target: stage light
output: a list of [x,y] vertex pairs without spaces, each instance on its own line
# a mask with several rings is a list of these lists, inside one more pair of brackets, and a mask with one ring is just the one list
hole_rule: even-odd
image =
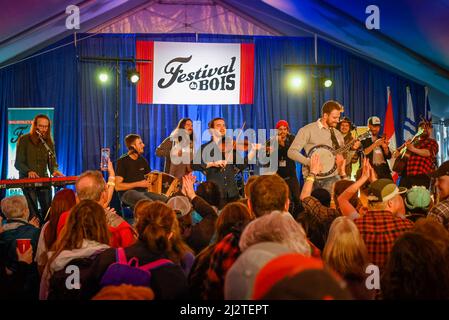
[[103,83],[106,83],[109,79],[109,75],[105,72],[100,72],[98,76],[99,81]]
[[294,90],[297,90],[302,88],[304,84],[303,79],[300,75],[296,74],[289,76],[289,80],[288,83],[290,88]]
[[140,80],[140,76],[139,71],[138,73],[135,69],[131,69],[127,71],[128,75],[128,79],[132,82],[131,83],[135,84]]
[[333,83],[332,80],[328,79],[325,79],[323,83],[324,87],[328,88],[332,86]]

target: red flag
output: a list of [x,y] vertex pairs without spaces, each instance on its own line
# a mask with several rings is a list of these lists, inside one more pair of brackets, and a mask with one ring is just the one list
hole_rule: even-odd
[[[389,146],[390,150],[395,151],[397,147],[396,142],[395,126],[393,110],[391,94],[390,89],[390,87],[387,87],[387,108],[385,116],[384,129],[384,133],[386,136],[386,138],[389,142]],[[398,174],[395,172],[393,172],[392,176],[395,182],[396,182],[398,178]],[[392,168],[394,163],[393,159],[389,161],[390,168]]]

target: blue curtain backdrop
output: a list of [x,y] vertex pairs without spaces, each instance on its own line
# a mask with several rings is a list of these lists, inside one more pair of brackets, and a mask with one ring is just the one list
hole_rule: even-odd
[[[406,86],[410,86],[415,110],[415,118],[424,113],[424,87],[399,75],[322,40],[318,40],[318,64],[336,65],[335,69],[327,69],[320,75],[304,70],[306,85],[304,89],[295,92],[287,88],[285,79],[291,70],[285,64],[314,64],[313,38],[259,37],[245,36],[179,34],[161,35],[143,34],[109,35],[96,35],[50,52],[0,70],[0,130],[2,137],[0,144],[1,177],[6,179],[7,121],[7,108],[44,106],[55,107],[54,129],[58,161],[63,173],[67,175],[76,175],[87,169],[98,169],[101,147],[111,147],[111,157],[115,159],[125,152],[123,140],[128,133],[140,133],[146,146],[146,155],[152,169],[163,169],[163,159],[155,157],[154,150],[173,129],[181,117],[188,117],[202,122],[202,131],[213,117],[220,116],[226,118],[229,128],[240,128],[245,121],[248,129],[272,128],[279,119],[288,120],[294,133],[301,127],[318,118],[322,103],[328,99],[339,100],[345,107],[345,113],[358,125],[365,125],[369,116],[376,115],[383,119],[386,111],[386,86],[391,87],[397,138],[400,145],[406,109]],[[250,105],[136,105],[136,89],[126,78],[126,70],[134,66],[131,62],[120,62],[117,68],[113,58],[135,58],[135,40],[206,42],[238,42],[255,44],[255,81],[254,104]],[[109,70],[111,77],[106,85],[99,84],[96,75],[101,68]],[[319,85],[319,76],[329,76],[333,81],[333,86],[326,89]],[[85,61],[84,57],[112,57],[110,62],[99,62]],[[72,41],[68,38],[52,47]],[[311,85],[311,79],[315,79],[315,91]],[[119,149],[115,148],[117,137],[120,144]],[[118,75],[118,92],[116,88],[116,75]],[[115,125],[118,114],[118,127]],[[119,102],[117,115],[117,97]],[[82,38],[88,35],[78,35]]]

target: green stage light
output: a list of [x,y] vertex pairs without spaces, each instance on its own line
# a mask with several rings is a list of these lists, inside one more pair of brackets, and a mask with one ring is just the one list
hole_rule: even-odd
[[333,83],[332,80],[328,79],[325,79],[323,85],[324,83],[324,87],[328,88],[332,86]]
[[109,80],[109,75],[105,72],[100,72],[98,76],[98,77],[100,81],[100,82],[105,83]]
[[129,69],[127,73],[128,79],[129,79],[131,83],[135,84],[140,80],[140,76],[139,72],[134,69]]

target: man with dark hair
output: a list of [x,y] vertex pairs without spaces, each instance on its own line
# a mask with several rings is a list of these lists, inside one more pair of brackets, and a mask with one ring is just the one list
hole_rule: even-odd
[[[407,161],[405,172],[401,173],[401,177],[400,186],[410,188],[413,186],[423,186],[429,189],[431,180],[428,175],[435,170],[436,158],[439,148],[437,141],[432,138],[432,133],[433,127],[431,122],[421,121],[418,126],[418,130],[422,128],[423,132],[414,142],[408,141],[404,144],[411,153]],[[395,151],[393,155],[396,159],[399,155],[399,152]]]
[[[19,179],[30,178],[49,177],[48,169],[53,177],[63,176],[58,170],[58,165],[56,160],[54,144],[51,134],[51,122],[47,115],[39,114],[34,118],[31,126],[30,133],[22,135],[18,140],[16,154],[15,167],[19,172]],[[27,188],[22,189],[27,201],[30,212],[30,218],[37,216],[42,222],[51,204],[51,187],[39,187]],[[38,201],[41,209],[41,213],[39,213],[38,206]],[[46,144],[50,148],[51,154],[46,148]]]
[[264,175],[257,178],[251,185],[249,195],[248,206],[253,213],[258,217],[276,210],[283,211],[288,211],[290,203],[289,196],[289,188],[285,181],[277,174],[271,175]]
[[233,147],[232,141],[228,142],[225,138],[226,132],[226,124],[223,118],[214,118],[209,123],[209,129],[211,133],[211,140],[201,146],[201,152],[197,152],[194,158],[194,163],[191,168],[196,171],[202,171],[206,176],[206,181],[211,181],[216,183],[220,189],[222,205],[239,199],[240,196],[235,177],[236,173],[245,169],[247,165],[247,160],[242,158],[238,152]]
[[442,163],[440,167],[430,175],[436,180],[435,185],[438,190],[439,202],[429,211],[428,216],[437,219],[449,232],[449,161],[445,161],[447,162]]
[[372,136],[371,139],[366,139],[362,141],[362,144],[364,151],[365,156],[369,159],[370,164],[373,168],[377,175],[379,179],[383,178],[393,180],[391,175],[391,171],[387,160],[392,158],[392,154],[388,145],[388,141],[383,137],[379,137],[381,125],[380,117],[379,119],[377,116],[373,116],[368,119],[368,126]]
[[[334,130],[339,122],[341,112],[343,112],[343,106],[336,101],[330,100],[324,103],[322,107],[322,117],[315,122],[309,124],[300,129],[288,151],[288,157],[302,164],[304,177],[309,177],[309,173],[310,159],[300,153],[303,149],[308,154],[311,149],[318,145],[326,145],[335,149],[337,149],[344,145],[344,139],[342,135],[338,130]],[[328,177],[313,176],[314,182],[314,188],[323,188],[332,193],[332,186],[339,178],[336,171]],[[355,143],[352,149],[356,150],[360,145],[359,143]]]
[[[345,145],[351,143],[354,139],[352,132],[355,128],[355,127],[351,120],[347,117],[343,117],[337,125],[337,130],[339,130],[343,136]],[[344,154],[344,157],[346,160],[345,174],[350,178],[352,174],[352,164],[357,163],[359,156],[357,152],[353,149]]]
[[165,202],[168,199],[163,195],[152,193],[147,191],[150,183],[144,176],[152,171],[147,161],[142,155],[143,154],[145,145],[139,135],[135,134],[130,134],[125,137],[125,143],[128,149],[127,153],[121,156],[117,163],[115,186],[116,191],[118,191],[121,201],[132,208],[138,201],[143,199],[158,200]]

